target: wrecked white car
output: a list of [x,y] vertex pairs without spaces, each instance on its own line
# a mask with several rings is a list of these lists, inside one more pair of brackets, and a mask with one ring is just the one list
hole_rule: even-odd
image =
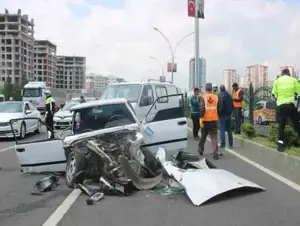
[[[66,172],[66,179],[69,186],[73,185],[75,179],[80,182],[82,178],[91,177],[97,177],[101,174],[107,177],[111,176],[112,170],[117,171],[118,163],[118,157],[121,155],[125,156],[137,171],[140,166],[135,162],[144,163],[145,156],[141,153],[140,148],[147,150],[146,156],[147,162],[152,157],[159,147],[164,147],[169,153],[187,148],[187,120],[184,115],[183,101],[178,101],[178,97],[183,98],[181,94],[177,94],[158,98],[155,102],[141,124],[137,118],[129,102],[124,99],[101,100],[88,102],[77,105],[71,108],[73,115],[72,126],[69,131],[70,135],[65,137],[61,136],[56,130],[55,139],[49,139],[45,128],[40,130],[45,132],[38,137],[34,137],[23,140],[16,140],[16,152],[22,169],[24,173],[58,172]],[[148,173],[155,175],[150,168]],[[99,156],[106,161],[99,161]],[[25,119],[17,119],[12,122],[19,121]],[[33,118],[29,120],[40,120]],[[172,106],[167,103],[172,102]],[[172,98],[177,101],[171,101]]]

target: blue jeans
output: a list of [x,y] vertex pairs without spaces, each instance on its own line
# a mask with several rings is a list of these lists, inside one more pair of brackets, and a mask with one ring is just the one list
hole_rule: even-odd
[[220,117],[219,120],[220,133],[221,147],[225,147],[226,142],[225,141],[225,132],[227,132],[228,136],[228,142],[230,147],[234,146],[233,145],[233,138],[231,126],[231,117],[223,117],[225,118]]

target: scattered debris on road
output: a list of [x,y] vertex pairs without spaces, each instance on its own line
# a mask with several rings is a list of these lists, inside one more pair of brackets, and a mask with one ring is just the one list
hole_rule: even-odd
[[38,181],[34,184],[33,189],[31,193],[33,195],[41,195],[45,192],[51,191],[58,186],[59,176],[53,175],[49,176],[48,176]]

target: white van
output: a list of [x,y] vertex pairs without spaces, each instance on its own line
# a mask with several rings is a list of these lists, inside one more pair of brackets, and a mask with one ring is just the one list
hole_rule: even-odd
[[[175,94],[180,94],[181,90],[174,85],[167,82],[163,82],[148,80],[149,81],[137,82],[131,82],[117,83],[109,84],[100,99],[105,99],[124,98],[128,100],[131,104],[136,114],[138,119],[141,120],[145,117],[150,108],[156,99],[163,96]],[[165,109],[166,105],[164,104],[169,102],[174,101],[174,98],[160,98],[154,108],[158,110],[163,103]]]

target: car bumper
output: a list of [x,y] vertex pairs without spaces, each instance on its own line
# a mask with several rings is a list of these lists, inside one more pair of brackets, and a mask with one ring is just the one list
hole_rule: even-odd
[[13,134],[11,127],[9,126],[5,127],[0,127],[0,138],[14,138],[14,134],[15,133],[16,136],[19,136],[19,131],[16,129],[14,129],[14,133]]
[[64,129],[70,127],[72,123],[72,122],[71,118],[70,120],[66,119],[62,119],[58,120],[55,120],[54,123],[54,128],[60,129]]

